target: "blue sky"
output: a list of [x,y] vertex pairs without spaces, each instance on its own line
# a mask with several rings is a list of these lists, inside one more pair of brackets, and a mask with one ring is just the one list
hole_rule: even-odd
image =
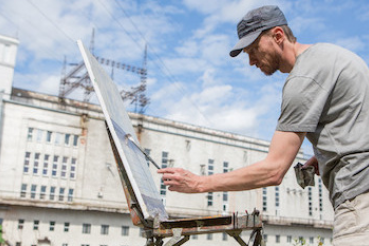
[[[358,54],[368,63],[369,59],[369,2],[365,0],[274,0],[220,0],[216,1],[204,0],[161,1],[157,0],[140,1],[128,0],[80,0],[68,1],[46,0],[14,0],[1,2],[0,11],[0,34],[18,38],[20,42],[13,86],[54,95],[58,94],[64,56],[68,63],[80,62],[81,58],[75,41],[80,39],[89,47],[93,29],[95,30],[94,47],[95,55],[138,67],[142,66],[144,50],[146,43],[148,48],[148,64],[147,95],[151,101],[146,114],[267,140],[271,139],[280,111],[281,92],[286,74],[277,73],[268,77],[255,68],[248,65],[248,58],[244,53],[236,58],[229,57],[229,51],[237,41],[236,24],[250,9],[267,4],[279,5],[285,14],[290,26],[301,43],[331,42],[349,49]],[[136,74],[124,71],[114,70],[114,80],[122,90],[139,84],[140,80]],[[76,90],[69,97],[82,99],[82,91]],[[311,153],[309,144],[304,143],[304,152]]]

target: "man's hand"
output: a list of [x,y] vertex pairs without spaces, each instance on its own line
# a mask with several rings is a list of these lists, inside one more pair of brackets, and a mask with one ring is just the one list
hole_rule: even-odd
[[163,174],[162,178],[164,185],[168,186],[169,191],[174,191],[186,193],[196,193],[203,192],[202,190],[203,186],[202,184],[203,176],[199,176],[181,168],[166,168],[164,169],[160,169],[159,168],[158,173]]
[[315,174],[319,176],[320,175],[318,162],[315,156],[312,157],[307,161],[306,162],[302,167],[303,170],[306,167],[310,166],[314,166],[315,170]]

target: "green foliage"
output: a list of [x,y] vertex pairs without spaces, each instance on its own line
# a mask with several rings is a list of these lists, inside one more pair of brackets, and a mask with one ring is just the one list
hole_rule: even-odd
[[[299,238],[294,240],[293,245],[294,246],[309,246],[311,245],[307,244],[306,239],[305,239],[302,237]],[[319,236],[316,238],[318,239],[318,243],[317,246],[324,246],[323,242],[321,241],[321,237]]]
[[5,241],[2,236],[2,226],[0,223],[0,244],[5,243]]

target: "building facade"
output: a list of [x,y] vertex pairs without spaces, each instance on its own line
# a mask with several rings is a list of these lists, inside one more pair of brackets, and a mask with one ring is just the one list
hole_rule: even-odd
[[[140,228],[133,226],[107,134],[103,115],[98,105],[67,99],[62,100],[57,97],[15,88],[3,88],[0,104],[0,221],[2,227],[2,237],[9,245],[22,246],[44,245],[63,246],[135,246],[146,244]],[[255,208],[261,211],[263,217],[265,238],[267,246],[286,245],[296,245],[296,240],[306,240],[306,245],[318,245],[319,241],[323,241],[324,245],[331,245],[333,213],[326,190],[317,176],[315,186],[302,189],[297,184],[293,168],[289,170],[280,186],[240,192],[219,192],[199,194],[183,194],[169,191],[162,185],[161,178],[152,164],[148,163],[157,187],[169,214],[173,217],[182,218],[250,211]],[[228,172],[251,164],[264,158],[268,152],[269,142],[234,134],[145,115],[130,113],[130,117],[142,147],[162,167],[182,167],[200,175]],[[185,245],[237,245],[236,241],[225,234],[194,235]],[[306,161],[300,151],[295,163]],[[248,240],[248,232],[244,232],[244,239]]]

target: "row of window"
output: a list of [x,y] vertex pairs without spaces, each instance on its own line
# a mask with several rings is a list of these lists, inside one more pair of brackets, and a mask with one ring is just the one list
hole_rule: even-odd
[[[88,223],[83,223],[82,226],[82,234],[91,234],[91,231],[92,225]],[[109,235],[109,230],[110,226],[108,225],[101,225],[100,228],[100,234],[103,235]],[[124,236],[129,236],[129,231],[130,227],[128,226],[121,226],[121,235]],[[25,224],[25,220],[23,219],[19,219],[18,222],[18,229],[20,230],[24,229]],[[40,228],[40,221],[38,220],[34,220],[33,223],[33,230],[39,230]],[[56,226],[56,222],[54,221],[49,221],[49,231],[55,231]],[[70,228],[70,223],[68,222],[64,222],[63,227],[62,227],[64,232],[69,232]]]
[[62,146],[71,147],[69,146],[77,147],[78,145],[79,135],[77,135],[66,133],[55,132],[32,128],[28,128],[27,139],[28,142],[45,143],[46,143],[58,146]]
[[[311,244],[314,244],[314,241],[319,244],[317,245],[323,245],[325,241],[325,238],[323,237],[317,237],[316,239],[313,237],[309,237],[309,238],[307,241],[304,237],[300,236],[299,238],[294,238],[290,235],[287,235],[286,238],[287,243],[293,243],[293,245],[305,245],[308,241],[310,245]],[[281,235],[275,235],[275,243],[281,243]],[[264,234],[263,237],[264,241],[267,242],[269,241],[269,238],[267,234]]]
[[[30,185],[30,191],[27,189],[29,189],[27,184],[22,184],[21,187],[20,197],[23,198],[27,198],[44,200],[48,200],[55,201],[53,200],[64,201],[64,200],[67,194],[67,200],[68,202],[72,202],[73,201],[74,189],[68,189],[61,187],[58,188],[54,186],[48,187],[44,185],[39,186],[34,184]],[[26,196],[29,195],[29,197]]]
[[[286,238],[287,243],[302,243],[304,244],[308,241],[301,237],[297,238],[293,239],[294,238],[290,235],[289,234]],[[281,235],[276,235],[275,238],[275,243],[281,243]],[[223,241],[227,241],[228,239],[228,234],[226,233],[222,233],[222,239]],[[323,237],[319,237],[315,240],[319,243],[321,242],[323,245],[325,240]],[[213,240],[213,234],[207,234],[206,237],[207,240]],[[309,243],[312,244],[314,243],[314,237],[309,237]],[[265,234],[263,236],[265,242],[268,242],[268,236],[269,235]],[[192,234],[191,239],[198,239],[198,235],[193,235]]]
[[[169,158],[168,160],[169,153],[167,152],[162,152],[161,168],[167,168],[168,166],[168,162]],[[160,189],[160,195],[164,197],[166,194],[166,186],[165,186],[163,181],[161,178]]]
[[[313,214],[312,192],[312,187],[308,187],[308,202],[309,216],[312,216]],[[262,190],[263,210],[265,213],[267,210],[267,204],[268,206],[267,200],[268,196],[267,195],[267,189],[265,186]],[[321,213],[323,210],[323,203],[322,186],[321,179],[319,179],[319,209]],[[276,186],[275,189],[275,205],[276,211],[279,209],[280,205],[280,191],[278,186]]]
[[[222,201],[223,199],[223,210],[224,212],[228,211],[228,192],[223,192]],[[207,175],[209,175],[209,176],[214,174],[214,160],[212,159],[208,159],[208,171]],[[207,206],[213,206],[213,193],[211,192],[209,192],[207,196]],[[229,163],[225,161],[224,163],[223,161],[223,173],[227,173],[229,170]]]
[[35,153],[30,152],[26,151],[25,154],[23,166],[23,173],[27,174],[30,173],[33,175],[52,176],[50,177],[58,178],[56,177],[75,179],[76,177],[76,172],[77,158],[73,157],[61,156],[57,155],[43,154],[37,152]]
[[[287,243],[306,243],[307,241],[302,236],[297,239],[293,239],[292,235],[287,235],[286,238]],[[92,234],[92,225],[88,223],[82,223],[82,234]],[[100,225],[100,235],[109,235],[109,231],[110,225]],[[130,226],[121,226],[121,236],[129,236]],[[40,224],[40,220],[33,220],[33,230],[39,230]],[[62,227],[64,232],[69,232],[70,228],[70,222],[65,222]],[[24,229],[25,219],[18,219],[18,229]],[[55,221],[49,221],[49,231],[55,231],[56,223]],[[281,235],[275,235],[275,243],[281,243]],[[222,240],[227,242],[228,238],[227,233],[222,233]],[[206,234],[206,240],[213,240],[213,234]],[[325,240],[322,236],[317,238],[318,244],[320,241],[323,245]],[[312,244],[315,242],[314,237],[309,237],[309,243]],[[267,234],[264,234],[264,242],[268,242],[269,238]],[[198,235],[192,235],[190,239],[196,240],[198,239]],[[140,230],[140,236],[142,236],[142,230]],[[66,245],[62,244],[64,246],[68,246]]]

